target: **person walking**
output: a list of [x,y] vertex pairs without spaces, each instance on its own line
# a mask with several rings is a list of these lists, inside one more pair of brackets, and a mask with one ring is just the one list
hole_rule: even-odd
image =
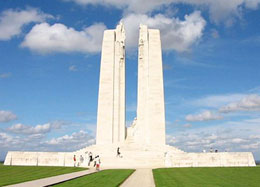
[[117,150],[117,157],[120,157],[120,153],[121,155],[120,151],[120,147],[118,147]]
[[93,160],[92,152],[89,152],[89,159],[88,166],[90,166],[90,164]]

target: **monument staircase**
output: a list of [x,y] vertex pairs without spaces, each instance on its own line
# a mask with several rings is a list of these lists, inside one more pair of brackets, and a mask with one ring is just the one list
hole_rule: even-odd
[[[158,146],[144,145],[137,144],[129,140],[122,144],[108,145],[95,145],[84,148],[77,151],[75,153],[79,158],[81,154],[87,161],[88,159],[88,153],[91,152],[94,157],[99,155],[102,163],[102,168],[156,168],[165,166],[167,163],[167,159],[169,159],[166,154],[170,155],[179,154],[184,152],[174,147],[166,145],[162,146]],[[120,149],[120,156],[117,155],[117,150],[118,146]],[[86,167],[86,161],[85,164]]]

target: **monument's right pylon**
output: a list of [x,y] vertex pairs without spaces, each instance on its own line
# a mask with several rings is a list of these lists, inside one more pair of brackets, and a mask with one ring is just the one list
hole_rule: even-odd
[[161,46],[160,31],[156,29],[150,29],[145,25],[140,25],[139,36],[138,63],[138,85],[137,108],[137,119],[136,124],[137,132],[135,137],[135,141],[141,144],[164,145],[165,143],[165,106],[164,99],[163,76],[162,53]]

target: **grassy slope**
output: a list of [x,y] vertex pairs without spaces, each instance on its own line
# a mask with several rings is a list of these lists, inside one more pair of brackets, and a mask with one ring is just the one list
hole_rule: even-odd
[[5,166],[1,164],[0,165],[0,186],[14,184],[37,179],[49,177],[72,172],[80,171],[84,170],[83,168],[63,167],[57,167],[29,166]]
[[57,186],[72,187],[86,187],[84,186],[91,187],[112,187],[119,186],[127,177],[131,175],[134,170],[126,169],[115,169],[113,170],[106,170],[93,174],[92,174],[82,177],[79,178],[55,185],[55,187]]
[[259,187],[260,181],[260,167],[244,167],[242,168],[179,168],[157,169],[153,170],[154,177],[156,186],[162,186],[166,187],[168,186],[172,187],[176,186],[181,187]]

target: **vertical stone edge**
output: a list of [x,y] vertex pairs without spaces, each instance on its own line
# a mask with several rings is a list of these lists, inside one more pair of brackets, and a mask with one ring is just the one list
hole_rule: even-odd
[[105,30],[103,40],[102,47],[101,62],[100,69],[99,92],[98,100],[97,123],[96,144],[108,144],[113,142],[113,128],[112,130],[113,125],[114,115],[113,116],[114,110],[113,112],[114,92],[114,56],[115,46],[114,48],[115,35],[114,30]]

